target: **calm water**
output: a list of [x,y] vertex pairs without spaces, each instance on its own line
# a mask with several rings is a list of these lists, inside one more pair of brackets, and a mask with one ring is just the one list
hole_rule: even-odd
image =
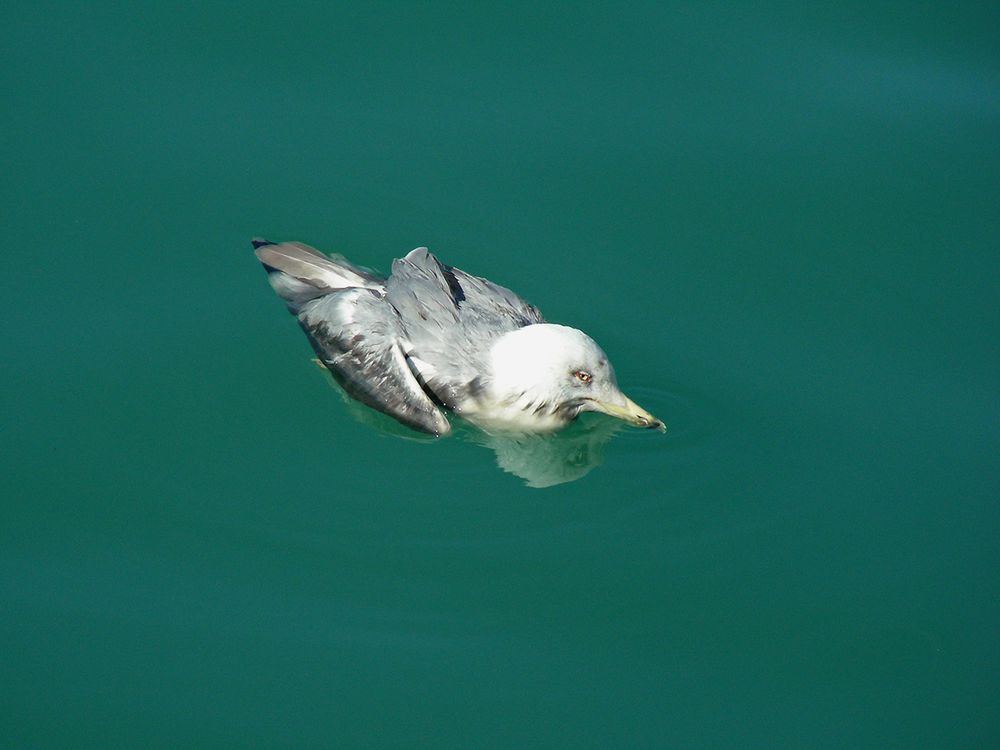
[[[651,4],[646,7],[416,4],[131,7],[9,4],[0,12],[4,244],[0,568],[0,742],[5,747],[983,748],[1000,743],[1000,517],[997,456],[1000,445],[1000,68],[997,9],[867,2],[807,11],[792,3]],[[518,290],[550,318],[588,330],[613,357],[624,389],[670,425],[666,435],[620,430],[592,418],[555,442],[491,445],[468,429],[445,441],[409,440],[348,406],[312,363],[308,345],[267,285],[247,243],[252,235],[304,241],[381,269],[418,244],[449,262]]]

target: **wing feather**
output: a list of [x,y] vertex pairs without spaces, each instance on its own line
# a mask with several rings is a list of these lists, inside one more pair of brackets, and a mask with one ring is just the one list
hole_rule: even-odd
[[386,299],[398,312],[408,344],[407,352],[426,385],[445,406],[455,409],[488,368],[487,356],[493,341],[504,333],[534,323],[544,322],[539,310],[510,290],[442,263],[425,248],[418,248],[393,263],[392,273],[386,283]]
[[389,305],[378,291],[353,287],[306,303],[297,317],[318,356],[349,395],[417,430],[440,436],[450,433],[450,426],[444,415],[425,392],[411,370],[401,344],[403,333],[397,312]]

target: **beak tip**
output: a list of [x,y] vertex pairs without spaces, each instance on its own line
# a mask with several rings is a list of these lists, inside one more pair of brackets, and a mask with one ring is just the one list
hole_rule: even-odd
[[647,429],[652,430],[656,430],[662,433],[666,433],[666,425],[660,420],[655,418],[651,418],[642,425]]
[[621,400],[623,404],[612,401],[592,400],[592,410],[599,411],[624,421],[636,427],[644,429],[654,429],[661,432],[666,432],[665,424],[627,397],[621,394]]

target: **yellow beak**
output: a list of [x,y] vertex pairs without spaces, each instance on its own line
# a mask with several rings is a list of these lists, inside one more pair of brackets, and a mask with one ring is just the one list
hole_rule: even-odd
[[622,394],[623,404],[619,404],[608,401],[592,400],[591,403],[594,410],[622,420],[634,426],[650,429],[657,429],[663,432],[667,431],[664,423]]

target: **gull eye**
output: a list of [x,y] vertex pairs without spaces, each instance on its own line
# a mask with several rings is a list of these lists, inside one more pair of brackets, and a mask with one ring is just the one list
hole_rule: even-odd
[[592,382],[592,375],[588,372],[584,370],[576,370],[573,374],[578,380],[585,384]]

